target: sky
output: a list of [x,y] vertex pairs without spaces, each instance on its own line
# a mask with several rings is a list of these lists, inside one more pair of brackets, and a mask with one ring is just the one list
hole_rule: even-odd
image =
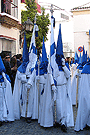
[[89,2],[90,2],[90,0],[61,0],[63,1],[59,0],[38,0],[39,5],[41,1],[42,2],[45,3],[43,2],[48,3],[50,3],[55,5],[59,7],[68,11],[71,11],[69,10],[75,7],[80,6]]

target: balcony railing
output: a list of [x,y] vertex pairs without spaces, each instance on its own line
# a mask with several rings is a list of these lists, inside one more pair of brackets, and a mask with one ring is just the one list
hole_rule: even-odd
[[0,16],[0,22],[2,26],[9,28],[9,29],[13,27],[14,28],[20,29],[21,30],[22,29],[22,25],[18,22],[20,21],[14,17],[12,17],[12,16],[5,13],[1,13]]

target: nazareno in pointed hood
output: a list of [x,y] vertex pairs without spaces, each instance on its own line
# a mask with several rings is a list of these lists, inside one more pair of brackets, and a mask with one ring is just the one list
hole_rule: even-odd
[[59,26],[59,31],[57,43],[56,54],[56,63],[58,64],[59,70],[59,71],[63,71],[62,66],[62,60],[60,59],[64,58],[63,51],[63,45],[62,40],[61,27],[61,23]]
[[44,41],[44,37],[43,36],[43,40],[42,51],[42,60],[40,64],[40,75],[42,75],[47,74],[47,70],[48,62],[46,50]]
[[25,32],[24,34],[24,41],[23,50],[23,54],[22,59],[23,57],[23,62],[22,63],[18,69],[19,72],[24,73],[25,73],[27,65],[29,61],[29,56],[27,47],[26,38]]
[[85,54],[85,50],[83,45],[83,49],[82,62],[83,67],[86,63],[87,61],[87,57],[86,59],[87,55],[86,57],[87,54]]
[[82,70],[83,68],[82,64],[82,60],[81,53],[80,54],[78,65],[79,64],[77,67],[77,69]]
[[74,63],[74,64],[78,63],[78,57],[77,52],[75,52]]

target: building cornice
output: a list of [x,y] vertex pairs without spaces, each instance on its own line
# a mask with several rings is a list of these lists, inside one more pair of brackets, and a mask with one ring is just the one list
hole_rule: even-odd
[[0,40],[1,38],[4,39],[13,40],[17,40],[16,39],[8,36],[2,35],[0,35]]
[[90,10],[90,6],[88,7],[78,7],[71,9],[71,12],[83,11]]
[[1,25],[8,28],[12,28],[13,27],[21,30],[22,25],[20,24],[18,19],[6,13],[0,13],[0,21]]

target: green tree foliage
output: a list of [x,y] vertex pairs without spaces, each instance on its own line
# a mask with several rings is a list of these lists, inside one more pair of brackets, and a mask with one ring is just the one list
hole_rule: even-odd
[[[26,11],[22,11],[21,14],[21,18],[22,24],[26,21],[28,17],[29,17],[32,22],[34,23],[35,14],[36,15],[36,23],[38,26],[39,27],[38,36],[35,40],[36,40],[36,46],[37,48],[41,48],[42,47],[43,35],[44,37],[45,42],[47,40],[47,36],[49,28],[48,27],[50,23],[49,16],[49,14],[45,15],[45,10],[43,7],[41,10],[42,12],[40,16],[37,12],[37,8],[35,1],[34,3],[34,0],[29,1],[31,0],[25,0],[26,4],[26,8],[27,10]],[[26,36],[27,42],[28,47],[29,47],[32,35],[32,32],[26,32]],[[37,13],[37,16],[36,14]]]

